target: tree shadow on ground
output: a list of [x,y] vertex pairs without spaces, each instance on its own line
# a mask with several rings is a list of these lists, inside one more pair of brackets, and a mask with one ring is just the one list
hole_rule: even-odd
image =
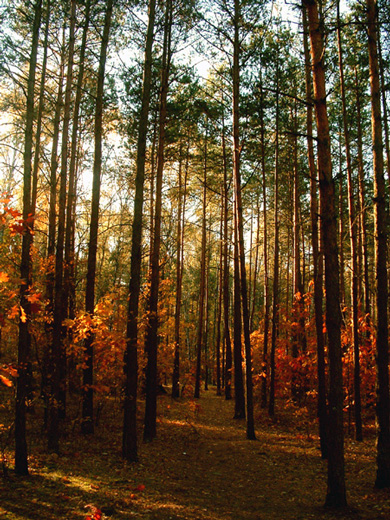
[[43,437],[32,437],[31,477],[19,478],[13,475],[7,480],[0,481],[0,518],[11,520],[36,520],[85,519],[89,510],[88,506],[94,506],[104,511],[103,519],[122,520],[136,518],[155,520],[332,520],[336,519],[371,520],[388,519],[390,515],[390,502],[386,492],[374,492],[372,488],[374,466],[372,458],[373,442],[368,441],[363,444],[349,443],[347,451],[347,482],[352,508],[338,512],[322,508],[326,490],[326,461],[321,461],[316,435],[307,436],[292,429],[287,431],[280,426],[262,422],[258,424],[257,441],[248,441],[245,437],[245,422],[232,419],[234,403],[216,397],[212,388],[195,404],[190,400],[173,401],[167,396],[159,397],[159,413],[158,436],[154,442],[140,445],[140,461],[136,464],[125,464],[121,458],[121,414],[113,406],[107,410],[95,435],[86,438],[71,431],[62,441],[62,456],[46,455]]

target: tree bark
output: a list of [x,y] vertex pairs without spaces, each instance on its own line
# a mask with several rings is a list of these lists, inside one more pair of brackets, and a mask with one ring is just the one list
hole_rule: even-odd
[[163,178],[164,156],[167,110],[167,97],[171,55],[172,6],[172,0],[167,0],[165,15],[164,36],[160,98],[159,140],[158,145],[156,180],[154,226],[153,233],[153,245],[150,270],[150,292],[148,304],[148,315],[145,340],[145,350],[147,355],[146,378],[146,398],[143,441],[152,441],[156,436],[157,384],[157,361],[158,339],[158,298],[160,271],[159,260],[161,237],[162,182]]
[[222,382],[221,373],[221,329],[222,313],[223,291],[223,229],[224,207],[224,202],[223,185],[221,188],[221,204],[220,227],[220,251],[218,284],[217,297],[218,304],[216,324],[216,340],[215,344],[216,354],[216,376],[217,396],[221,395]]
[[270,372],[270,385],[269,392],[268,413],[273,418],[275,414],[275,362],[276,344],[278,335],[279,303],[279,61],[277,57],[276,70],[276,102],[275,125],[275,160],[274,183],[274,248],[273,271],[272,306],[272,320],[271,339],[270,362],[269,370]]
[[233,352],[234,366],[234,387],[235,407],[234,418],[237,419],[245,418],[245,398],[242,367],[242,328],[241,305],[240,263],[239,262],[238,237],[236,199],[234,202],[234,275],[234,298],[233,302],[234,310]]
[[206,121],[206,130],[204,146],[203,190],[202,223],[201,259],[200,270],[200,283],[198,320],[197,339],[196,349],[197,355],[196,368],[194,397],[199,399],[200,395],[201,366],[202,352],[202,348],[204,340],[204,319],[205,303],[206,281],[206,218],[207,196],[207,140],[208,136],[207,129],[207,118]]
[[326,314],[326,322],[328,337],[329,376],[329,423],[333,428],[329,431],[328,448],[328,486],[326,500],[326,505],[332,507],[346,507],[346,495],[344,465],[343,399],[343,386],[340,331],[341,325],[339,270],[337,240],[337,224],[335,208],[335,188],[332,173],[329,127],[326,100],[323,33],[323,26],[319,21],[317,0],[304,0],[304,4],[307,10],[310,35],[314,93],[314,99],[317,127],[318,159],[321,213],[321,226],[324,246],[325,268]]
[[[66,205],[65,251],[64,280],[64,304],[65,318],[74,319],[75,315],[76,296],[75,273],[75,257],[74,244],[76,201],[77,175],[77,154],[79,131],[80,113],[80,109],[83,93],[83,85],[88,31],[90,20],[91,0],[87,0],[85,6],[83,33],[81,41],[79,60],[79,68],[77,77],[76,92],[73,106],[72,127],[72,133],[70,149],[69,174],[68,187],[68,197]],[[69,390],[73,390],[73,375],[75,371],[75,363],[74,356],[69,356],[67,361],[68,369],[68,382]],[[72,334],[69,329],[67,332],[67,339],[69,345],[72,341]]]
[[142,249],[142,238],[145,168],[146,156],[146,141],[147,137],[151,87],[152,67],[152,53],[156,0],[149,0],[148,24],[145,47],[142,99],[141,111],[139,116],[137,150],[134,208],[132,235],[131,258],[128,307],[127,312],[126,347],[124,358],[124,374],[125,378],[124,391],[124,413],[122,443],[122,457],[130,462],[136,461],[138,457],[137,438],[137,396],[138,374],[138,324],[139,302],[141,279]]
[[378,429],[377,454],[377,471],[375,485],[378,489],[390,487],[390,409],[389,386],[388,317],[387,301],[388,297],[387,251],[387,219],[385,189],[383,152],[382,129],[380,99],[379,64],[377,46],[378,34],[377,27],[378,17],[376,0],[367,0],[368,42],[370,78],[371,99],[374,188],[374,217],[375,251],[376,283],[376,321],[377,334],[376,341],[377,363],[377,396],[376,409]]
[[[97,257],[99,211],[102,159],[103,117],[103,105],[105,70],[113,7],[113,0],[107,0],[106,6],[104,26],[100,51],[95,112],[95,118],[94,139],[95,143],[94,150],[93,177],[90,230],[89,239],[85,303],[85,312],[93,318],[95,302],[95,280]],[[94,410],[93,371],[94,362],[93,333],[89,331],[84,344],[86,366],[83,371],[83,392],[82,415],[82,434],[92,434],[94,430],[93,414]]]
[[350,145],[350,137],[347,113],[347,108],[344,75],[343,56],[340,23],[340,2],[338,0],[337,5],[337,26],[338,46],[339,62],[340,84],[342,102],[343,122],[347,169],[348,199],[350,240],[352,273],[351,287],[352,299],[352,340],[354,356],[354,399],[355,427],[356,441],[363,441],[362,427],[361,406],[360,375],[360,351],[358,327],[358,267],[357,230],[355,214],[354,194],[352,174],[352,163]]
[[51,352],[51,348],[53,341],[53,321],[54,299],[55,271],[55,249],[56,227],[57,184],[58,154],[58,150],[60,127],[60,123],[63,101],[63,84],[65,64],[65,32],[63,29],[60,69],[58,80],[58,91],[55,105],[53,123],[53,134],[50,164],[50,179],[49,183],[50,187],[49,204],[48,229],[47,252],[47,269],[45,283],[46,312],[45,333],[47,343],[44,356],[44,363],[42,375],[42,385],[45,404],[45,415],[44,419],[45,427],[47,427],[49,418],[49,399],[50,395],[49,380]]
[[313,140],[313,99],[310,54],[308,38],[308,27],[307,14],[304,7],[302,11],[304,34],[304,49],[306,76],[306,87],[307,115],[306,122],[307,130],[308,160],[310,180],[310,203],[311,233],[313,264],[314,294],[314,305],[317,348],[318,405],[319,430],[321,455],[323,459],[327,458],[328,446],[328,422],[327,397],[325,367],[325,345],[323,329],[323,258],[320,246],[319,228],[318,224],[319,212],[317,192],[318,186],[318,180],[315,162],[315,158]]
[[28,458],[26,434],[26,402],[31,385],[31,336],[29,328],[30,324],[30,309],[28,299],[29,290],[32,282],[31,247],[33,239],[31,229],[31,192],[33,133],[34,109],[34,94],[37,57],[39,41],[39,31],[41,19],[42,1],[37,0],[34,9],[34,16],[27,88],[26,111],[26,118],[24,138],[23,173],[23,219],[24,231],[22,239],[22,247],[20,271],[20,275],[22,282],[20,288],[20,307],[24,314],[21,313],[19,323],[18,354],[18,375],[16,389],[15,424],[15,472],[19,475],[28,475]]
[[59,438],[60,432],[59,419],[64,417],[66,402],[66,354],[65,350],[63,321],[65,316],[64,297],[63,270],[65,229],[65,218],[67,187],[68,145],[73,74],[73,61],[74,57],[76,2],[72,0],[70,7],[69,45],[63,119],[61,151],[60,186],[58,204],[58,218],[57,237],[55,257],[54,292],[53,313],[53,329],[50,358],[50,394],[48,420],[48,450],[55,452],[59,452]]
[[364,294],[364,311],[366,318],[366,323],[368,324],[370,320],[371,309],[370,300],[370,282],[368,260],[367,221],[367,216],[365,190],[365,185],[364,181],[365,171],[363,157],[363,134],[361,124],[361,98],[357,68],[355,68],[356,105],[357,117],[357,141],[358,163],[359,195],[361,228],[362,254],[363,258],[362,263]]
[[223,292],[224,324],[224,328],[225,360],[224,380],[225,384],[225,400],[232,400],[231,388],[232,354],[229,323],[229,249],[228,245],[229,239],[228,217],[229,213],[229,188],[227,176],[227,164],[226,149],[225,132],[224,119],[222,122],[222,142],[223,164],[223,182],[224,204],[224,218],[223,255]]
[[260,77],[260,93],[261,97],[260,104],[261,145],[262,184],[263,212],[263,253],[264,275],[264,332],[263,347],[262,366],[261,389],[261,407],[266,409],[267,403],[268,366],[268,348],[270,316],[270,295],[269,272],[268,234],[267,194],[265,150],[265,136],[264,113],[264,95],[262,77]]
[[182,267],[181,263],[182,253],[182,176],[182,142],[180,142],[178,177],[178,191],[177,214],[177,226],[176,249],[176,286],[175,309],[175,324],[174,357],[174,364],[172,378],[172,397],[176,398],[180,397],[180,388],[179,384],[180,370],[180,322],[181,308],[182,286]]
[[234,41],[233,64],[233,173],[237,221],[237,233],[240,264],[240,278],[241,292],[242,314],[244,334],[245,359],[246,367],[246,411],[247,429],[246,433],[249,440],[256,440],[254,425],[253,400],[252,357],[250,338],[249,319],[250,321],[249,312],[246,271],[245,258],[243,214],[241,189],[240,166],[239,114],[240,76],[240,43],[239,39],[240,7],[240,0],[235,0],[234,5]]

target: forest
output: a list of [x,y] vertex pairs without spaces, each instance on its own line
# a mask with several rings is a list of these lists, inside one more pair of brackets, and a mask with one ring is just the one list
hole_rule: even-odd
[[1,460],[0,517],[13,519],[104,518],[288,520],[316,518],[389,518],[390,446],[388,223],[390,196],[390,143],[388,107],[390,87],[390,4],[383,0],[117,0],[0,0],[0,456]]

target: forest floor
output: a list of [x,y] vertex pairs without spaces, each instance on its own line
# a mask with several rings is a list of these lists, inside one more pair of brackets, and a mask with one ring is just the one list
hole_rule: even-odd
[[325,509],[323,505],[326,491],[327,462],[320,459],[317,434],[312,425],[296,426],[303,422],[286,415],[273,422],[264,416],[256,418],[256,441],[246,440],[245,421],[233,419],[234,402],[216,396],[215,388],[202,392],[201,400],[173,400],[167,395],[159,396],[158,437],[149,444],[140,443],[140,461],[135,464],[125,464],[121,459],[121,416],[118,405],[103,409],[99,427],[93,437],[85,438],[74,432],[69,432],[63,441],[61,456],[46,454],[43,437],[31,435],[30,477],[18,478],[10,470],[8,478],[0,479],[0,520],[61,520],[85,520],[95,507],[101,511],[103,520],[145,519],[150,520],[277,520],[390,519],[390,491],[376,491],[373,487],[375,475],[375,441],[373,431],[369,432],[364,442],[358,443],[346,437],[346,472],[349,508],[341,512]]

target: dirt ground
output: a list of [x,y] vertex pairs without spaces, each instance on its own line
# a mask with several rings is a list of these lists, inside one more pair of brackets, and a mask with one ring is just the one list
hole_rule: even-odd
[[307,428],[298,428],[293,419],[273,422],[258,413],[256,424],[257,441],[247,441],[245,433],[245,421],[233,419],[234,403],[217,396],[213,387],[197,401],[187,400],[174,401],[167,395],[159,396],[158,438],[150,444],[140,443],[140,461],[135,464],[125,464],[121,459],[121,416],[119,407],[113,406],[103,410],[99,426],[94,437],[83,438],[78,433],[70,431],[63,442],[61,456],[45,454],[43,437],[31,437],[30,477],[16,478],[10,470],[8,479],[0,479],[0,519],[25,520],[85,519],[95,506],[103,512],[102,518],[115,520],[136,519],[160,520],[177,519],[210,520],[229,520],[390,519],[390,491],[374,491],[375,465],[375,440],[372,434],[361,444],[346,438],[346,472],[349,508],[340,512],[324,509],[327,463],[320,458],[317,433]]

